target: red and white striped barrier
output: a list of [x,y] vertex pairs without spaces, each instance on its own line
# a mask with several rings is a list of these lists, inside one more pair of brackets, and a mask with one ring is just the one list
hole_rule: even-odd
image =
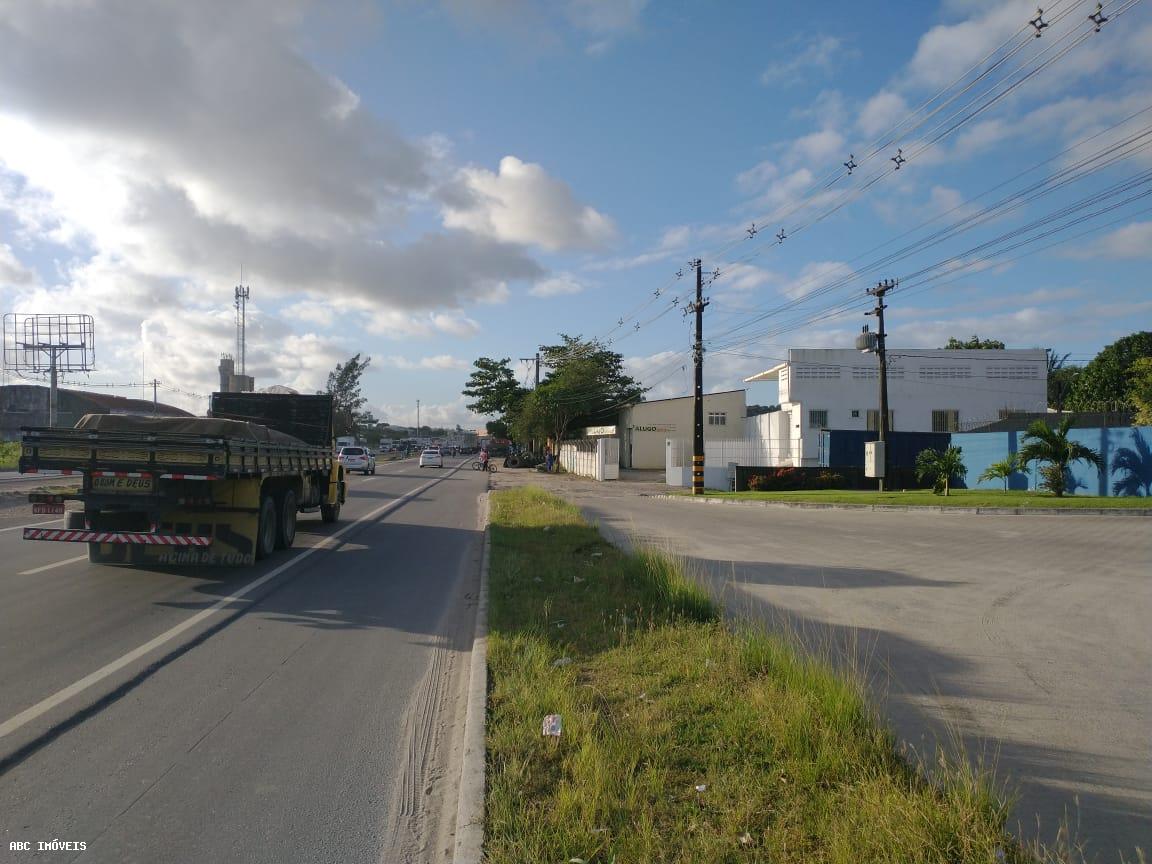
[[186,480],[218,480],[223,478],[216,475],[201,475],[178,473],[167,473],[159,475],[161,479]]
[[151,479],[153,475],[148,472],[123,472],[101,471],[92,471],[90,476],[97,477],[132,478],[137,479]]
[[149,545],[166,546],[204,547],[212,545],[212,538],[203,536],[158,534],[146,532],[115,532],[84,530],[25,528],[23,532],[24,539],[46,541]]

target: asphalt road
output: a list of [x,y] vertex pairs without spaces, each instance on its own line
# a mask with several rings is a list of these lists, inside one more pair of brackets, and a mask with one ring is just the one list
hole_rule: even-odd
[[[318,515],[301,517],[296,547],[248,569],[142,569],[90,565],[80,545],[22,541],[19,526],[46,520],[10,510],[0,519],[0,861],[67,860],[90,862],[342,862],[445,861],[453,827],[463,686],[471,644],[482,541],[478,504],[487,479],[473,471],[420,469],[411,461],[379,464],[377,476],[355,478],[339,524],[323,525]],[[83,852],[12,852],[11,841],[85,843]]]
[[515,482],[543,482],[573,501],[617,544],[643,543],[677,551],[733,612],[789,628],[814,647],[850,657],[866,671],[899,735],[922,753],[958,734],[971,754],[988,753],[1021,796],[1010,821],[1020,837],[1038,836],[1051,840],[1064,814],[1100,862],[1115,862],[1138,846],[1152,850],[1152,520],[1101,516],[1024,516],[751,508],[642,498],[635,484],[566,480],[508,471],[494,476],[495,488]]

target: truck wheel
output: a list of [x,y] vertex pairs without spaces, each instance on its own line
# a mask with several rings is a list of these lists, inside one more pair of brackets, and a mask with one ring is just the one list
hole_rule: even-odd
[[276,542],[276,549],[287,549],[292,547],[296,533],[297,523],[297,499],[295,491],[289,488],[279,498],[278,507],[279,517],[277,521]]
[[256,543],[255,558],[259,560],[266,558],[272,553],[276,545],[277,537],[277,511],[275,499],[269,494],[265,492],[261,495]]
[[333,504],[321,504],[321,514],[322,522],[327,523],[334,523],[338,521],[341,509],[341,504],[337,502]]

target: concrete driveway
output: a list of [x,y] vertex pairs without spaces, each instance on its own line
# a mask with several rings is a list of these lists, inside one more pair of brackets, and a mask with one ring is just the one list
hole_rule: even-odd
[[1018,836],[1052,839],[1065,818],[1098,861],[1134,860],[1133,847],[1152,848],[1152,523],[1148,519],[1102,516],[1002,516],[970,514],[750,508],[653,499],[650,493],[668,491],[655,481],[594,484],[580,479],[505,472],[494,476],[495,488],[521,482],[542,482],[580,506],[612,541],[625,545],[640,541],[682,554],[731,611],[791,628],[809,643],[862,663],[881,703],[901,738],[922,752],[959,735],[970,754],[987,753],[1020,796],[1012,822]]

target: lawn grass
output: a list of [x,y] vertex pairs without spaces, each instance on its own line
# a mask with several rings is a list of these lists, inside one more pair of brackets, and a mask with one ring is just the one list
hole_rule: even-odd
[[0,442],[0,470],[16,470],[18,466],[18,462],[21,446],[19,442]]
[[[739,632],[721,622],[719,611],[674,558],[652,551],[627,556],[604,541],[573,507],[533,486],[492,495],[489,662],[491,675],[487,740],[486,860],[495,864],[591,862],[745,862],[861,864],[868,862],[1033,862],[1003,831],[1008,807],[993,791],[988,778],[960,764],[934,766],[931,782],[900,757],[892,734],[878,722],[862,683],[799,651],[783,638],[759,631]],[[542,737],[541,720],[549,714],[562,715],[561,737]]]
[[948,496],[934,494],[929,490],[885,491],[824,490],[757,492],[730,492],[706,491],[706,496],[744,500],[818,503],[835,504],[967,507],[990,507],[1052,509],[1127,509],[1152,507],[1152,497],[1114,497],[1071,495],[1058,498],[1043,492],[953,489]]

